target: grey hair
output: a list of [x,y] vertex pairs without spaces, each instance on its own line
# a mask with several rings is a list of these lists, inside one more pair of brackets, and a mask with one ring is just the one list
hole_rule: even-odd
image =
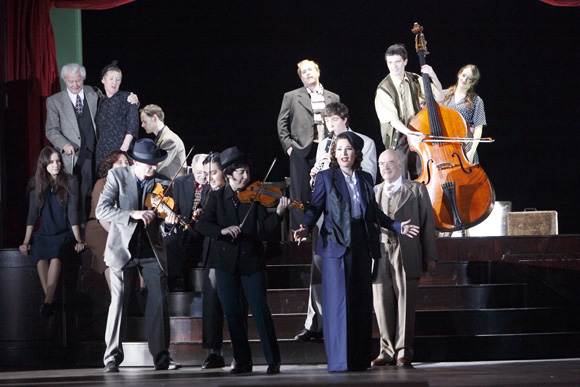
[[205,160],[205,159],[208,155],[209,154],[205,154],[201,153],[202,154],[198,154],[194,155],[192,161],[191,166],[192,170],[194,170],[196,163],[201,160]]
[[82,76],[83,80],[86,79],[86,71],[85,67],[77,63],[71,63],[64,65],[61,70],[60,75],[63,80],[65,80],[65,77],[69,74],[74,74],[78,73]]

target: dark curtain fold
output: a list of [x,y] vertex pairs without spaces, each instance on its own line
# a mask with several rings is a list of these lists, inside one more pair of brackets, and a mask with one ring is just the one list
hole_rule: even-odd
[[580,6],[580,0],[539,0],[541,1],[548,4],[555,6]]

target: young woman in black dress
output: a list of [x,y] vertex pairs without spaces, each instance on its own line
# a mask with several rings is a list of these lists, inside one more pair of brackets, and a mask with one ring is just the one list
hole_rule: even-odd
[[[53,298],[62,267],[62,261],[71,258],[84,249],[78,219],[77,207],[78,197],[78,185],[76,179],[64,171],[62,156],[55,148],[45,147],[38,158],[35,176],[29,181],[29,209],[25,237],[23,243],[19,248],[24,255],[29,256],[36,262],[39,276],[45,294],[45,298],[40,311],[42,317],[49,318],[54,312]],[[33,232],[39,218],[41,223],[37,232]]]

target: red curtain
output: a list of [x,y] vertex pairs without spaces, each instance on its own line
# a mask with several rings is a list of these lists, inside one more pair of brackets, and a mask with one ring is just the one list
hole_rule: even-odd
[[539,0],[541,1],[548,4],[555,6],[580,6],[580,0]]
[[7,69],[8,81],[37,79],[40,83],[41,96],[47,97],[60,90],[59,77],[59,71],[57,67],[55,41],[50,16],[51,7],[93,10],[102,10],[133,2],[133,0],[6,0],[7,18]]
[[[29,207],[24,194],[27,181],[34,171],[38,155],[43,146],[48,145],[44,135],[46,98],[56,92],[60,91],[59,70],[57,66],[55,41],[50,16],[51,7],[92,10],[102,10],[133,2],[133,0],[6,0],[6,54],[8,107],[6,111],[6,120],[0,124],[4,142],[0,142],[0,155],[6,168],[0,174],[2,181],[10,181],[10,190],[17,195],[11,195],[10,206],[6,204],[9,200],[0,200],[3,223],[0,227],[2,247],[12,247],[20,245],[22,234],[18,232],[7,232],[15,230],[24,232],[26,217],[20,209]],[[8,196],[6,189],[2,188],[1,199]]]

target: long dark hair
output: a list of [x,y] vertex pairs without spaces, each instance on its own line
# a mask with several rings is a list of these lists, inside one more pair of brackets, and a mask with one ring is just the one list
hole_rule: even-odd
[[[58,150],[52,147],[45,147],[41,151],[37,161],[36,171],[33,179],[31,179],[29,186],[29,191],[33,189],[35,190],[35,204],[38,209],[43,207],[46,197],[45,192],[49,187],[62,204],[67,202],[69,193],[68,184],[69,175],[66,172],[62,156]],[[47,170],[47,166],[50,164],[52,154],[57,154],[61,163],[61,167],[59,172],[54,180]]]
[[[347,139],[347,140],[351,146],[350,141],[347,136],[342,133],[337,136],[337,138],[333,143],[330,151],[331,159],[329,166],[331,168],[336,169],[340,168],[336,157],[336,149],[337,143],[339,139]],[[352,167],[353,171],[358,171],[362,169],[361,165],[363,158],[362,150],[355,150],[355,159]]]

